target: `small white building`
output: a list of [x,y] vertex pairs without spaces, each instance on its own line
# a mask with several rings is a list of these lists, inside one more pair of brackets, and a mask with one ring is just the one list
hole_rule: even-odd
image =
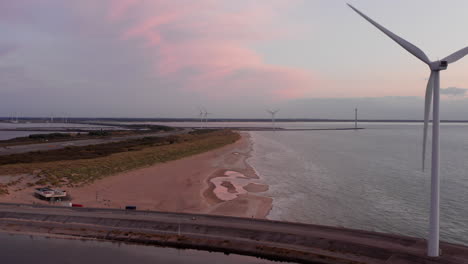
[[67,192],[63,190],[58,189],[54,189],[46,187],[44,188],[36,188],[35,193],[36,196],[41,199],[50,200],[62,200],[66,198],[67,198]]

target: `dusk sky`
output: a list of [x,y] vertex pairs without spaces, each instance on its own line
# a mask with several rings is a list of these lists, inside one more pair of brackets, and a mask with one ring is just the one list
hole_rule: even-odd
[[[426,65],[408,53],[346,6],[346,1],[334,0],[85,0],[74,1],[53,0],[0,0],[0,116],[8,116],[16,112],[24,116],[59,116],[65,113],[73,117],[196,117],[198,106],[204,106],[216,117],[268,117],[264,108],[281,108],[278,118],[353,118],[353,107],[358,106],[363,118],[422,119],[423,99],[429,70]],[[433,60],[440,59],[468,45],[468,0],[395,0],[391,1],[349,0],[353,5],[389,29],[421,48]],[[468,57],[452,64],[441,75],[441,87],[449,89],[443,91],[441,117],[447,119],[468,119],[468,62]]]

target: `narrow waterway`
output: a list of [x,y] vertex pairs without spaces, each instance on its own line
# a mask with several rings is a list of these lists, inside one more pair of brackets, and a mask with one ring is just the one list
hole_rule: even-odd
[[14,263],[18,264],[33,263],[64,264],[101,263],[123,264],[132,263],[144,264],[149,263],[182,264],[199,264],[212,263],[235,264],[239,263],[254,264],[261,264],[278,263],[262,259],[234,254],[228,254],[194,250],[169,248],[102,241],[54,238],[32,235],[14,234],[0,233],[0,241],[1,263]]

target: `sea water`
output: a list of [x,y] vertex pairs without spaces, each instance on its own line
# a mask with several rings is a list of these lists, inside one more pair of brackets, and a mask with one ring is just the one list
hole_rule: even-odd
[[[263,194],[273,198],[273,207],[268,217],[269,219],[353,228],[421,237],[427,237],[430,194],[430,138],[426,160],[426,169],[423,173],[421,164],[422,142],[422,125],[417,123],[401,124],[380,124],[369,123],[361,125],[365,130],[333,131],[263,131],[250,132],[253,143],[253,155],[248,161],[256,170],[265,184],[269,184],[270,190]],[[441,240],[468,245],[468,125],[458,124],[442,124],[441,129],[441,205]]]

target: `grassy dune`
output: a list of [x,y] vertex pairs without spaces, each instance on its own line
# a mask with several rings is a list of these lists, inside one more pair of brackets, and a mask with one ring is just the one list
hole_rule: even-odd
[[0,157],[0,175],[32,174],[37,176],[36,185],[77,186],[90,183],[101,178],[122,172],[159,163],[178,159],[210,150],[235,142],[239,139],[240,135],[229,130],[220,130],[216,131],[206,131],[169,137],[138,140],[131,140],[119,143],[104,144],[84,147],[75,147],[47,152],[18,154],[8,158]]
[[102,131],[102,130],[83,131],[66,133],[56,133],[36,134],[32,134],[26,137],[19,137],[7,140],[0,140],[0,147],[5,147],[18,145],[35,144],[47,142],[49,143],[54,142],[72,141],[76,140],[93,139],[105,138],[113,136],[125,136],[151,133],[160,132],[166,132],[176,130],[177,128],[159,125],[130,125],[124,126],[127,130],[106,130]]

